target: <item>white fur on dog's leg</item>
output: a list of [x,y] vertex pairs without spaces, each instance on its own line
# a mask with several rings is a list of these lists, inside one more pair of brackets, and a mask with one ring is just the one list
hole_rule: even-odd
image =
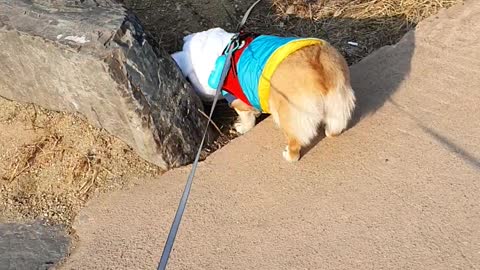
[[331,138],[336,137],[340,135],[340,133],[333,133],[328,130],[325,130],[325,133],[326,137]]
[[252,127],[249,127],[245,125],[240,121],[235,123],[234,124],[235,129],[238,133],[243,134],[244,134],[249,131]]
[[299,156],[295,158],[292,158],[289,151],[288,146],[286,146],[282,154],[285,160],[289,162],[295,162],[299,160]]
[[234,125],[236,131],[241,134],[244,134],[252,129],[255,125],[256,118],[255,116],[255,112],[253,111],[242,111],[236,110],[239,116],[236,123]]
[[330,138],[339,136],[345,128],[346,124],[341,122],[336,119],[327,119],[327,123],[325,127],[325,135]]

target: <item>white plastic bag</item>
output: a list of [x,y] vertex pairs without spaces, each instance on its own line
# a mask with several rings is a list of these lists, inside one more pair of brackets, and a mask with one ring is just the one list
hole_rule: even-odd
[[184,37],[184,43],[182,51],[177,52],[171,55],[175,61],[179,66],[184,76],[189,79],[192,84],[195,91],[203,101],[212,101],[215,95],[216,89],[211,88],[208,84],[208,81],[210,74],[214,69],[216,60],[220,56],[234,34],[226,32],[226,31],[220,28],[213,28],[202,32],[194,33]]

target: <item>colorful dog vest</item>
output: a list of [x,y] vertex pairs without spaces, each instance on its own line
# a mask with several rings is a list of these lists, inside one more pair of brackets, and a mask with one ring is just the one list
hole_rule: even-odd
[[231,94],[253,107],[266,113],[270,113],[268,100],[270,93],[270,80],[279,64],[288,56],[294,52],[304,47],[319,44],[323,44],[323,40],[312,38],[280,37],[264,35],[258,36],[248,36],[244,39],[245,45],[233,54],[232,64],[228,72],[222,89],[226,92]]

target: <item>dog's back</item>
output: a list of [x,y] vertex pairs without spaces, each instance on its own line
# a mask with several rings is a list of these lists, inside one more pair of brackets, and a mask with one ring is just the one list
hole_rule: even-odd
[[269,102],[271,112],[275,121],[284,131],[289,139],[285,158],[289,160],[297,160],[299,156],[299,150],[301,146],[306,145],[316,136],[319,125],[324,123],[326,136],[334,136],[340,134],[346,127],[351,117],[355,104],[354,92],[351,87],[347,63],[334,47],[325,42],[325,44],[306,47],[290,55],[279,65],[272,78]]

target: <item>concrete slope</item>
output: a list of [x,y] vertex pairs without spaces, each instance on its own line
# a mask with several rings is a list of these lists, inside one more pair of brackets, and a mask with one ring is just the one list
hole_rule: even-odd
[[[251,132],[237,139],[201,163],[169,265],[169,269],[480,269],[480,2],[470,1],[463,5],[459,5],[423,22],[397,45],[383,48],[352,68],[353,84],[359,98],[359,109],[352,128],[336,139],[322,139],[295,165],[282,160],[283,138],[268,118]],[[64,265],[63,269],[155,269],[188,173],[189,167],[167,172],[159,179],[148,181],[128,189],[94,199],[80,214],[75,225],[80,240],[78,247]]]

